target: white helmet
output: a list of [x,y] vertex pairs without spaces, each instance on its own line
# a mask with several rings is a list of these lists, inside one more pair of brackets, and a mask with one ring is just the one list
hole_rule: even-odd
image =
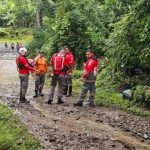
[[19,50],[19,54],[24,55],[26,54],[27,50],[26,48],[20,48]]

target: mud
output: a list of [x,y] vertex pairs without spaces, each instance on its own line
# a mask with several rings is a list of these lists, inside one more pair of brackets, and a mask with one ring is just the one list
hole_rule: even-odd
[[32,97],[34,93],[34,77],[30,75],[29,87],[27,95],[27,99],[30,100],[30,104],[21,104],[18,102],[19,94],[19,83],[18,74],[15,63],[15,59],[16,53],[8,52],[0,51],[0,97],[1,103],[4,103],[9,106],[20,119],[27,127],[29,131],[37,138],[39,139],[41,143],[42,149],[47,150],[150,150],[150,120],[146,118],[142,118],[122,111],[117,109],[110,108],[100,107],[91,108],[86,106],[79,108],[73,107],[73,102],[75,102],[78,97],[64,98],[66,102],[62,105],[56,104],[56,100],[54,100],[53,105],[48,105],[45,103],[48,98],[49,88],[45,86],[44,92],[45,96],[34,99]]

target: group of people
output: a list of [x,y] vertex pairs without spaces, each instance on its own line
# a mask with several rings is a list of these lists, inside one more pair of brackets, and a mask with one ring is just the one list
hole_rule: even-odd
[[[13,43],[11,43],[10,47],[13,52],[16,48],[17,52],[18,52],[21,47],[23,47],[21,43],[17,42],[16,45]],[[6,41],[5,44],[5,48],[8,48],[8,45]]]
[[[68,97],[72,95],[72,76],[74,65],[75,65],[74,60],[74,56],[68,46],[64,46],[58,53],[54,53],[50,59],[50,65],[52,69],[51,77],[50,90],[48,99],[46,103],[48,104],[52,104],[54,98],[55,90],[56,85],[58,84],[58,88],[57,103],[60,104],[64,103],[63,96],[64,95]],[[37,55],[34,59],[34,60],[29,59],[29,61],[26,57],[27,53],[27,49],[25,48],[20,48],[19,50],[19,54],[16,58],[16,63],[18,67],[19,76],[20,80],[20,97],[19,101],[23,103],[28,103],[28,102],[25,96],[27,91],[29,78],[29,72],[35,72],[35,95],[32,97],[35,98],[39,96],[44,96],[43,92],[43,88],[45,81],[45,74],[49,72],[48,69],[47,61],[44,55],[44,51],[39,51]],[[81,91],[80,97],[79,98],[74,104],[74,106],[83,106],[83,102],[85,98],[88,91],[90,92],[88,103],[89,106],[94,106],[95,90],[96,75],[97,75],[98,60],[95,57],[95,53],[91,50],[87,50],[86,52],[86,56],[87,60],[84,64],[84,68],[83,73],[81,79],[83,81],[83,85]]]

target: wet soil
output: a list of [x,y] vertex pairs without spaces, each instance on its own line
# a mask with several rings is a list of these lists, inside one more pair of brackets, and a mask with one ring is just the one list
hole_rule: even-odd
[[30,104],[22,104],[18,102],[19,96],[19,81],[18,74],[15,63],[15,59],[16,53],[9,51],[2,51],[1,47],[0,56],[0,101],[10,107],[14,112],[27,127],[30,132],[41,142],[42,149],[47,150],[150,150],[150,119],[137,116],[122,111],[118,109],[101,107],[95,107],[93,108],[85,106],[81,108],[77,108],[72,105],[78,98],[75,96],[64,98],[65,103],[61,105],[56,104],[56,100],[54,100],[53,104],[49,105],[45,103],[48,98],[49,88],[45,86],[44,93],[44,97],[39,97],[35,99],[31,98],[34,94],[34,77],[30,74],[29,89],[28,87],[27,99],[30,100]]

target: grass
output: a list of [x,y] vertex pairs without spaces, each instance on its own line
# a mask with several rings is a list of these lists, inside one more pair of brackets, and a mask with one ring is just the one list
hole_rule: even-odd
[[150,111],[149,111],[142,107],[136,105],[133,101],[125,100],[122,98],[122,94],[121,93],[117,93],[103,90],[99,90],[98,92],[97,90],[96,99],[96,104],[100,106],[114,107],[117,108],[124,110],[130,113],[132,113],[136,115],[147,117],[150,117]]
[[[133,101],[125,100],[122,98],[122,94],[115,91],[114,88],[115,85],[108,85],[108,83],[105,85],[104,83],[102,87],[100,83],[100,82],[104,82],[98,78],[97,81],[96,97],[95,99],[96,105],[101,106],[112,107],[121,109],[125,111],[139,116],[150,117],[150,111],[146,110],[144,107],[140,106],[139,106]],[[79,96],[81,90],[82,84],[82,82],[77,78],[80,77],[76,74],[80,74],[81,77],[81,71],[75,71],[74,75],[73,84],[73,94]]]
[[6,106],[2,105],[0,105],[0,149],[3,150],[39,150],[41,149],[39,141],[35,139],[32,135],[28,133],[26,128],[25,127],[16,117],[11,110],[9,110]]
[[[16,44],[18,42],[23,44],[24,45],[25,45],[31,42],[33,38],[32,31],[32,29],[25,28],[13,30],[12,28],[0,28],[0,32],[4,32],[7,33],[8,36],[4,37],[1,37],[0,39],[0,43],[4,44],[6,42],[9,44],[13,43]],[[15,33],[18,32],[18,36],[16,38]]]

